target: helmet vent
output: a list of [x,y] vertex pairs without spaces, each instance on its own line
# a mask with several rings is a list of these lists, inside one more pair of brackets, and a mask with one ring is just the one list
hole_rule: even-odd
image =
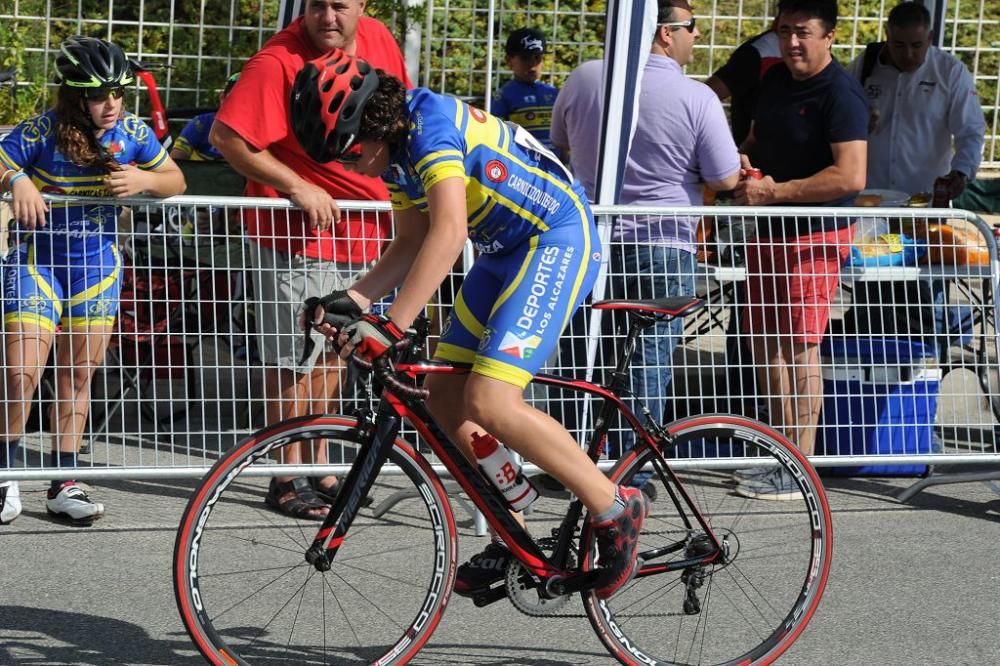
[[345,92],[341,90],[336,93],[332,98],[328,106],[328,112],[332,114],[336,114],[342,103],[345,97]]

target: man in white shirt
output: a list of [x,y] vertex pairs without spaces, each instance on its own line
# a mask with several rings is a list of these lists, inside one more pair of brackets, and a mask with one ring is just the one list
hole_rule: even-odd
[[866,53],[850,63],[849,71],[860,80],[871,104],[871,116],[868,156],[867,187],[902,191],[907,194],[936,191],[950,200],[962,193],[968,181],[974,178],[981,160],[986,126],[972,75],[961,61],[931,45],[931,21],[929,11],[919,2],[906,1],[893,8],[888,17],[886,42],[867,45]]

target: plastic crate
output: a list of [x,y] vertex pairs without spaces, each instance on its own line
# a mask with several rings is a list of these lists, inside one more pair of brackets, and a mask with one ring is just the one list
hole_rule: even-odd
[[[820,455],[878,455],[931,453],[933,449],[934,423],[942,374],[933,347],[903,338],[873,338],[847,339],[837,338],[822,344],[824,399],[815,452]],[[865,466],[825,468],[826,473],[835,475],[908,476],[926,474],[927,465],[894,465],[889,462]]]

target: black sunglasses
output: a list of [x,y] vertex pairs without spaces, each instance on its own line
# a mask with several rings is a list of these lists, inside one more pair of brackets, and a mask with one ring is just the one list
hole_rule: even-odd
[[111,98],[117,100],[122,98],[125,93],[124,87],[118,87],[112,88],[87,88],[83,89],[84,98],[90,101],[102,101]]
[[693,33],[696,27],[696,20],[694,16],[690,19],[685,21],[663,23],[659,25],[670,27],[672,31],[681,28],[686,28],[689,33]]
[[343,164],[354,164],[360,161],[362,156],[361,143],[356,142],[337,158],[337,161]]

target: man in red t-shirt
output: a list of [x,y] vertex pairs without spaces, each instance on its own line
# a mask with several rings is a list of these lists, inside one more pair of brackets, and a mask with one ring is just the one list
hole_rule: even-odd
[[[245,211],[248,233],[255,243],[251,255],[256,304],[255,313],[261,359],[267,367],[264,388],[268,424],[296,415],[331,412],[328,402],[338,395],[340,365],[336,355],[319,348],[302,364],[302,336],[297,323],[300,306],[306,297],[323,295],[350,285],[376,259],[383,239],[391,229],[391,216],[373,213],[342,215],[334,199],[388,201],[388,194],[381,180],[347,171],[339,163],[317,164],[306,155],[292,134],[289,118],[290,94],[294,78],[305,62],[338,47],[401,79],[412,88],[399,47],[383,23],[363,15],[366,0],[307,0],[305,14],[269,40],[242,68],[240,80],[223,102],[210,133],[210,141],[247,180],[246,196],[290,199],[300,210],[258,208]],[[337,481],[332,477],[311,481],[280,476],[271,486],[267,502],[286,513],[303,518],[322,519],[329,510],[318,491],[328,496]],[[293,451],[284,461],[297,464],[304,459],[327,460],[322,445],[314,459],[307,451]]]

